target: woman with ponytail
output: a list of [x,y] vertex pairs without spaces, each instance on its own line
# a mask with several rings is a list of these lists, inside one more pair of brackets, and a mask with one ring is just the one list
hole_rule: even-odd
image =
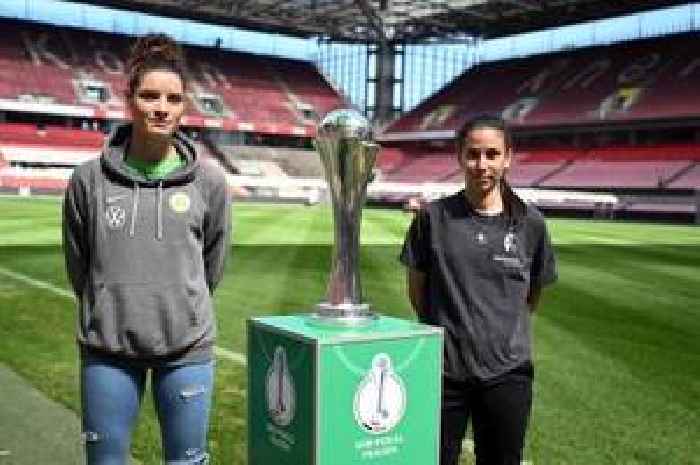
[[440,465],[457,465],[469,419],[472,423],[477,465],[520,465],[532,400],[533,366],[530,317],[537,307],[542,289],[557,279],[556,260],[544,219],[534,206],[525,203],[509,186],[506,175],[512,160],[512,145],[509,127],[501,117],[485,115],[466,121],[457,134],[457,157],[464,174],[464,190],[427,204],[416,216],[407,233],[400,259],[407,268],[408,297],[419,319],[425,323],[445,328],[442,394]]
[[71,179],[64,200],[63,235],[67,271],[78,302],[77,340],[80,348],[82,416],[87,465],[127,465],[130,442],[145,388],[147,373],[151,374],[153,399],[161,429],[164,463],[174,465],[208,463],[206,439],[214,375],[213,353],[215,330],[212,295],[223,273],[230,237],[230,205],[224,176],[212,167],[201,163],[192,143],[178,128],[185,106],[188,79],[182,51],[172,39],[161,34],[142,37],[133,48],[128,67],[127,99],[132,121],[117,128],[109,138],[100,158],[77,167]]

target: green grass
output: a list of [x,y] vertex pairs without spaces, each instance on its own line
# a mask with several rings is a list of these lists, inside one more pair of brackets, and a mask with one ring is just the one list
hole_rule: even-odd
[[[526,456],[536,464],[567,465],[700,464],[700,231],[698,227],[568,220],[556,220],[549,223],[560,263],[558,284],[546,292],[534,323],[536,369],[535,398]],[[234,205],[234,246],[223,283],[216,295],[219,325],[218,346],[243,353],[245,349],[244,322],[249,316],[307,311],[322,298],[330,262],[331,220],[327,207]],[[77,355],[74,343],[75,312],[70,300],[2,274],[0,281],[0,358],[48,396],[78,412]],[[0,198],[0,267],[67,290],[60,245],[60,200]],[[396,259],[409,218],[400,212],[365,210],[363,223],[362,276],[366,298],[381,312],[412,319],[405,293],[403,270]],[[219,359],[210,440],[214,464],[245,464],[246,396],[245,370],[229,360]],[[146,401],[134,440],[133,455],[147,465],[159,463],[159,436],[150,401]]]

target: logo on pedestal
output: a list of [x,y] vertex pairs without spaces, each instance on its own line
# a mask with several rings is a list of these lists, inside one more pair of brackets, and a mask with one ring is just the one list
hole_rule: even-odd
[[267,410],[272,422],[279,426],[288,426],[294,418],[295,412],[295,390],[293,380],[289,371],[287,355],[283,346],[276,346],[273,360],[268,370],[266,378],[266,390]]
[[373,358],[371,367],[357,389],[354,400],[354,412],[356,420],[360,426],[368,432],[376,434],[385,433],[393,429],[402,419],[405,411],[406,401],[406,392],[403,381],[393,369],[391,358],[386,353],[380,353]]

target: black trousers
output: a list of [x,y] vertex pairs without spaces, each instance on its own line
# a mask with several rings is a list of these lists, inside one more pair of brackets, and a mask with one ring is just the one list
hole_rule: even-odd
[[462,442],[466,433],[468,421],[471,417],[473,427],[476,461],[476,465],[520,465],[525,435],[532,402],[532,386],[533,376],[532,365],[528,364],[487,383],[454,381],[443,377],[443,400],[441,420],[441,444],[440,465],[458,465]]

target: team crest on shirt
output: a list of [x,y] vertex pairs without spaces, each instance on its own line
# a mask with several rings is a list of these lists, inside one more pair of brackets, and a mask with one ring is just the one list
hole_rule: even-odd
[[515,253],[517,250],[515,235],[512,231],[510,231],[504,236],[503,247],[505,252],[508,253]]
[[521,259],[518,255],[517,235],[512,231],[508,231],[505,235],[503,241],[503,253],[494,255],[492,260],[502,263],[504,267],[514,268],[518,268],[522,267],[522,263]]
[[190,198],[185,192],[178,192],[171,195],[169,199],[169,203],[170,207],[174,212],[179,213],[184,213],[188,211],[191,203]]
[[105,211],[105,216],[108,226],[112,229],[120,229],[124,226],[126,218],[126,212],[124,208],[118,205],[108,205]]

